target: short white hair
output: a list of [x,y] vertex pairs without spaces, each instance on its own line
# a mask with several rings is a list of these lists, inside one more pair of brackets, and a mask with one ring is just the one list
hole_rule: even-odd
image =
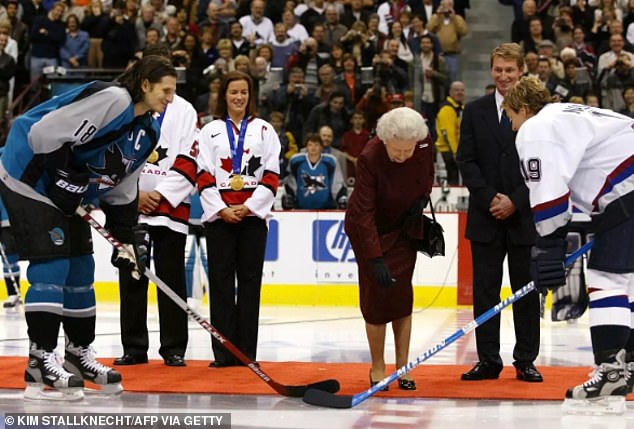
[[420,113],[408,107],[400,107],[391,110],[381,116],[378,121],[376,129],[377,135],[384,143],[393,140],[406,140],[413,139],[417,141],[425,139],[428,135],[429,131],[424,119]]

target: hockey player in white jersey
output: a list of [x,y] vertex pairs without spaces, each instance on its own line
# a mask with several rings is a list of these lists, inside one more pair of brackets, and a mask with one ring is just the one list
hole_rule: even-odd
[[564,259],[566,248],[566,233],[571,214],[572,204],[591,216],[595,238],[588,265],[589,311],[590,331],[596,369],[590,379],[583,384],[567,390],[564,406],[568,412],[600,412],[620,414],[625,411],[625,397],[632,389],[634,370],[634,340],[632,311],[634,299],[634,170],[634,120],[609,110],[567,103],[550,103],[550,94],[538,79],[524,77],[505,97],[504,106],[514,129],[518,131],[516,142],[522,171],[530,191],[530,200],[538,235],[532,254],[531,270],[535,287],[541,290],[556,289],[565,283]]

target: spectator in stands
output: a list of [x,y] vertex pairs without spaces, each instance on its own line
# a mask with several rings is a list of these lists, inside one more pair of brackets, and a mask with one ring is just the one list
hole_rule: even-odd
[[600,101],[600,97],[595,93],[590,93],[586,96],[585,100],[585,104],[591,107],[601,107]]
[[297,143],[293,134],[285,129],[284,124],[285,121],[284,114],[278,111],[272,111],[269,116],[269,121],[277,133],[281,144],[280,157],[280,179],[283,179],[287,175],[288,163],[291,157],[297,153],[299,149]]
[[[20,2],[23,9],[22,20],[26,24],[28,28],[32,28],[34,20],[38,16],[46,16],[47,12],[43,4],[43,0],[32,0],[28,1]],[[92,0],[96,2],[101,0]]]
[[328,125],[334,130],[334,140],[333,144],[336,148],[340,146],[340,138],[347,129],[349,122],[349,116],[345,107],[345,98],[343,93],[336,91],[331,93],[327,102],[318,104],[312,108],[303,126],[303,135],[306,136],[310,133],[319,132],[319,128],[324,125]]
[[80,25],[81,29],[88,32],[90,37],[90,45],[88,57],[88,66],[91,68],[101,68],[103,65],[103,59],[102,42],[108,31],[110,24],[110,18],[103,10],[102,4],[100,0],[91,0],[91,6],[87,10],[84,18]]
[[240,55],[245,55],[249,57],[251,53],[255,46],[250,43],[248,39],[243,36],[243,29],[242,24],[238,21],[234,21],[229,24],[230,27],[229,32],[229,37],[231,41],[233,50],[233,54],[234,58]]
[[375,79],[380,79],[387,89],[389,94],[396,93],[401,93],[408,88],[408,65],[397,56],[398,46],[398,42],[391,39],[389,48],[381,51],[373,60],[374,72]]
[[324,143],[318,134],[310,133],[305,140],[306,151],[293,155],[289,162],[289,170],[285,182],[285,194],[283,198],[283,208],[288,209],[293,208],[315,210],[345,208],[347,201],[347,192],[337,160],[332,154],[323,153]]
[[347,177],[347,169],[346,156],[344,152],[337,147],[333,147],[334,139],[334,132],[332,128],[328,125],[322,125],[319,129],[318,133],[322,141],[323,145],[323,153],[332,155],[336,158],[338,166],[340,170],[343,178]]
[[587,70],[591,78],[595,77],[594,71],[595,71],[596,56],[593,47],[585,41],[585,29],[581,26],[576,26],[573,30],[573,42],[572,47],[576,50],[576,55]]
[[345,85],[340,84],[339,82],[335,80],[335,69],[329,64],[324,64],[319,69],[319,78],[320,82],[315,91],[314,95],[318,102],[322,103],[326,102],[330,99],[330,95],[335,91],[344,94],[346,106],[351,104],[351,96],[349,92],[349,88]]
[[571,46],[573,41],[573,32],[574,22],[572,16],[572,11],[570,7],[559,7],[559,14],[553,26],[554,38],[558,49],[560,50],[567,46]]
[[66,23],[67,29],[65,41],[60,50],[60,57],[62,66],[69,69],[76,68],[86,67],[90,42],[88,33],[79,29],[79,21],[76,15],[72,14],[67,16]]
[[362,111],[366,120],[367,127],[371,134],[374,135],[376,124],[379,118],[385,113],[390,110],[391,106],[390,94],[388,92],[386,87],[379,80],[375,80],[374,84],[366,90],[365,94],[361,98],[356,105],[356,109]]
[[572,7],[572,11],[573,21],[576,26],[581,26],[585,34],[586,33],[590,32],[594,23],[594,14],[595,8],[589,6],[587,0],[577,0],[576,3]]
[[387,0],[379,4],[376,12],[380,19],[379,26],[379,31],[387,35],[389,31],[389,25],[395,22],[399,22],[400,14],[405,11],[411,12],[411,9],[407,2],[399,0]]
[[327,63],[327,60],[320,57],[317,52],[317,42],[314,38],[310,37],[301,44],[296,53],[289,58],[288,65],[289,69],[296,66],[301,68],[305,72],[304,81],[313,92],[318,84],[318,70],[322,65]]
[[355,110],[351,117],[351,128],[343,134],[341,141],[341,151],[345,153],[346,161],[346,168],[347,178],[354,177],[356,176],[356,166],[358,158],[366,144],[370,138],[370,134],[365,125],[365,118],[363,112],[359,110]]
[[443,159],[447,176],[447,185],[460,185],[458,166],[455,159],[459,144],[460,138],[460,124],[465,96],[465,86],[463,82],[459,81],[455,81],[450,84],[449,93],[444,102],[440,104],[435,124],[438,138],[435,143],[436,149],[441,155]]
[[[179,35],[181,39],[184,39],[187,34],[192,34],[197,37],[199,34],[199,30],[198,26],[194,23],[189,22],[188,10],[184,7],[180,7],[177,12],[176,15],[179,25]],[[134,0],[127,0],[130,1],[136,1]]]
[[161,23],[164,24],[169,16],[168,10],[166,6],[167,6],[167,3],[163,0],[149,0],[149,3],[155,8],[155,12]]
[[210,30],[213,37],[214,42],[229,36],[229,27],[227,23],[222,20],[219,13],[220,7],[216,2],[210,1],[207,7],[206,14],[206,19],[198,22],[199,28],[208,27]]
[[[421,75],[414,77],[421,82],[421,111],[426,119],[428,124],[435,124],[435,120],[439,105],[443,101],[449,77],[448,70],[444,57],[438,55],[433,52],[433,39],[426,35],[421,37],[421,53],[420,57],[421,65]],[[435,127],[429,126],[432,139],[436,139]]]
[[372,50],[373,53],[377,53],[381,51],[387,37],[386,33],[381,32],[379,29],[379,16],[376,14],[371,14],[368,20],[367,27],[367,38],[366,45],[369,44],[367,48]]
[[243,36],[253,43],[257,46],[267,43],[274,38],[274,29],[272,21],[268,17],[264,16],[265,4],[264,0],[253,0],[251,3],[251,14],[249,15],[242,16],[239,20],[243,27]]
[[589,81],[579,81],[577,74],[578,60],[575,58],[571,58],[564,61],[565,76],[563,80],[560,81],[560,86],[564,89],[558,92],[562,93],[561,101],[565,102],[569,102],[571,97],[578,97],[585,98],[588,93],[592,90],[592,83]]
[[217,94],[220,86],[221,78],[221,74],[216,72],[209,74],[206,80],[207,84],[205,90],[202,94],[198,96],[194,105],[195,109],[200,114],[202,113],[213,116],[214,109],[210,109],[211,103],[210,98],[212,94]]
[[[390,24],[389,29],[388,39],[386,40],[384,48],[389,48],[387,49],[393,50],[392,45],[397,46],[396,51],[396,56],[401,60],[408,64],[412,63],[414,59],[414,56],[408,45],[407,40],[403,32],[403,28],[400,22],[394,22]],[[393,40],[397,41],[398,45],[393,45]]]
[[460,39],[467,34],[468,28],[464,18],[456,14],[453,5],[453,0],[441,0],[441,4],[434,15],[430,19],[427,26],[428,30],[438,36],[449,73],[449,81],[451,82],[457,79],[459,67],[460,45]]
[[[623,36],[623,50],[634,53],[634,47],[625,37],[625,35],[621,21],[613,20],[608,24],[609,31],[609,35],[616,34]],[[609,39],[600,42],[597,46],[596,51],[599,56],[610,49],[609,43]]]
[[519,44],[530,37],[530,19],[536,15],[536,4],[534,0],[525,0],[522,4],[522,15],[514,20],[511,25],[511,41]]
[[180,36],[180,25],[176,17],[168,17],[165,23],[165,34],[161,39],[161,43],[167,47],[171,51],[182,49],[182,40]]
[[273,50],[273,58],[271,62],[271,67],[285,68],[290,57],[297,52],[299,46],[298,42],[287,35],[286,26],[282,23],[276,23],[274,27],[275,38],[270,42]]
[[331,47],[335,42],[339,42],[341,38],[348,30],[348,28],[339,22],[339,17],[337,9],[334,5],[328,5],[325,9],[324,15],[325,17],[324,25],[325,35],[325,43]]
[[538,77],[538,61],[539,57],[536,52],[529,51],[524,55],[525,71],[523,76],[527,76]]
[[345,51],[341,42],[335,42],[331,47],[330,55],[328,64],[332,66],[336,76],[343,71],[343,56]]
[[356,61],[353,55],[349,53],[344,53],[342,59],[343,70],[340,73],[336,75],[335,80],[338,83],[345,86],[350,96],[350,105],[356,105],[358,101],[362,96],[364,88],[359,70],[358,70]]
[[354,23],[360,21],[366,24],[368,19],[369,13],[364,7],[363,0],[350,0],[350,2],[344,5],[345,10],[342,16],[340,16],[340,22],[347,28],[351,28]]
[[150,4],[146,4],[141,7],[141,12],[134,23],[137,36],[137,45],[136,50],[142,50],[146,45],[146,34],[148,29],[153,28],[157,30],[159,34],[159,39],[160,41],[160,36],[163,30],[163,26],[155,13],[154,7]]
[[630,64],[634,64],[634,54],[631,53],[624,50],[624,39],[622,35],[618,34],[612,34],[610,37],[610,50],[600,55],[597,62],[596,76],[598,81],[603,80],[601,75],[604,69],[610,69],[614,68],[616,62],[621,53],[623,53],[628,56],[630,60]]
[[317,43],[317,51],[319,56],[323,59],[329,60],[330,54],[331,45],[328,44],[326,38],[325,26],[321,23],[315,23],[311,32],[311,36]]
[[5,52],[5,50],[9,36],[6,34],[0,34],[0,129],[3,129],[5,120],[5,113],[9,104],[9,100],[10,80],[14,77],[17,68],[15,59],[10,55]]
[[288,83],[282,85],[275,91],[272,103],[272,109],[284,112],[285,121],[284,126],[286,130],[291,132],[297,141],[301,141],[303,131],[302,127],[308,117],[312,107],[316,104],[313,93],[305,83],[304,76],[304,71],[299,67],[294,67],[290,69]]
[[289,37],[302,44],[309,36],[308,32],[302,24],[298,22],[293,12],[291,11],[285,11],[282,15],[282,22],[286,27],[286,31]]
[[200,65],[203,72],[216,61],[219,56],[216,44],[217,41],[214,38],[213,34],[213,30],[210,26],[206,26],[201,28],[200,45]]
[[545,39],[540,42],[537,47],[537,52],[540,57],[544,57],[548,58],[551,64],[551,68],[552,72],[558,79],[562,79],[564,76],[564,70],[562,61],[556,56],[555,51],[555,44],[550,40]]
[[253,64],[251,74],[254,84],[253,92],[255,97],[257,111],[259,117],[267,117],[272,110],[273,101],[272,100],[273,95],[278,88],[281,82],[275,80],[268,67],[268,63],[264,57],[258,56],[253,60]]
[[33,80],[41,75],[44,67],[59,65],[59,51],[64,42],[66,35],[65,26],[61,19],[65,9],[65,5],[61,2],[56,2],[47,15],[40,15],[35,18],[31,30],[31,49],[30,72],[31,80]]
[[555,90],[559,85],[559,79],[554,74],[552,70],[552,65],[550,61],[547,57],[540,56],[538,60],[538,78],[551,93],[554,96],[562,96]]
[[528,35],[522,40],[521,45],[525,53],[529,52],[533,52],[537,53],[537,48],[538,44],[544,40],[543,33],[543,26],[542,22],[540,18],[536,16],[532,16],[528,21]]
[[367,27],[363,22],[357,20],[352,26],[348,32],[341,37],[341,42],[344,47],[345,51],[353,55],[358,65],[363,66],[371,66],[372,60],[376,53],[375,46],[371,43],[369,43],[370,36],[368,32]]
[[29,36],[29,28],[18,15],[18,4],[17,0],[8,0],[6,8],[7,12],[7,17],[11,26],[10,37],[16,41],[18,46],[18,54],[16,74],[16,79],[18,82],[18,86],[26,82],[25,78],[27,74],[25,58],[30,45]]
[[618,57],[613,66],[607,73],[604,73],[605,78],[598,83],[601,90],[601,104],[603,108],[611,109],[617,112],[625,108],[626,106],[623,96],[623,92],[626,87],[634,86],[634,70],[632,67],[633,62],[624,50]]
[[112,13],[108,30],[102,42],[102,49],[104,56],[102,65],[106,68],[125,68],[128,62],[134,55],[134,46],[136,46],[136,32],[133,24],[126,20],[122,13],[119,9],[114,9]]
[[422,16],[413,14],[410,25],[410,30],[407,36],[407,39],[410,49],[415,56],[419,55],[421,51],[420,46],[420,38],[424,35],[429,35],[432,39],[434,47],[433,49],[435,54],[441,54],[442,52],[441,46],[437,36],[427,30],[425,21],[424,21]]
[[325,21],[325,14],[324,16],[325,9],[324,0],[315,0],[306,3],[308,6],[307,10],[301,14],[300,18],[300,22],[305,28],[308,33],[312,35],[314,25],[320,23],[318,24],[323,24]]
[[634,86],[627,86],[623,91],[623,98],[625,103],[625,107],[619,112],[634,119]]
[[[234,67],[233,48],[230,39],[220,39],[217,43],[216,48],[218,53],[218,57],[214,63],[218,69],[219,68],[223,67],[227,70],[224,71],[233,71]],[[220,65],[218,64],[218,60],[222,60]]]
[[622,23],[625,30],[626,39],[630,44],[634,44],[634,26],[630,27],[631,24],[634,23],[634,0],[628,0],[627,9]]

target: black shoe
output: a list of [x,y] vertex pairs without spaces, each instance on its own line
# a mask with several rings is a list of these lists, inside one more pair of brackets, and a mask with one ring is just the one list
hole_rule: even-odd
[[[373,381],[371,375],[371,369],[369,375],[370,382],[370,386],[372,387],[378,384],[380,382],[376,381]],[[380,390],[381,391],[389,391],[389,385],[387,385]]]
[[241,365],[241,363],[237,361],[233,360],[216,360],[207,365],[211,368],[219,368],[237,366]]
[[489,379],[498,379],[501,371],[503,367],[486,362],[478,362],[470,371],[466,372],[461,375],[461,379],[467,381],[473,381]]
[[541,374],[534,365],[532,362],[526,365],[521,367],[516,367],[516,379],[529,382],[543,382],[543,378]]
[[416,390],[416,384],[414,380],[403,379],[399,379],[398,382],[399,389],[404,390],[409,390],[411,391]]
[[164,358],[165,365],[169,366],[178,367],[182,367],[187,366],[183,356],[182,356],[178,354],[174,354]]
[[124,355],[118,358],[114,359],[113,364],[116,365],[130,365],[143,364],[148,363],[148,359],[147,354],[139,354],[125,353]]

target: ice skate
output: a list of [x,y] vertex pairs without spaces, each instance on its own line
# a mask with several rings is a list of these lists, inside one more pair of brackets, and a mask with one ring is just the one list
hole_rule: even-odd
[[626,380],[625,349],[618,352],[607,355],[605,361],[598,366],[593,373],[591,379],[581,385],[568,389],[563,406],[566,412],[572,414],[623,414],[625,410],[625,399],[628,387]]
[[19,304],[23,303],[22,302],[19,295],[15,294],[16,295],[9,295],[7,299],[3,304],[3,308],[11,309],[12,308],[16,308]]
[[634,393],[634,352],[627,352],[626,355],[625,370],[625,374],[627,389],[627,393]]
[[25,381],[27,385],[24,394],[25,399],[34,400],[77,401],[83,399],[83,390],[84,384],[82,379],[64,369],[62,365],[62,358],[55,352],[38,349],[36,344],[32,343],[29,354],[29,359],[25,373]]
[[96,393],[108,395],[120,394],[123,391],[121,383],[122,378],[120,373],[113,369],[98,362],[95,357],[95,350],[90,346],[76,346],[71,342],[67,340],[65,356],[64,368],[70,372],[90,382],[100,386],[100,390],[86,390],[87,393]]

